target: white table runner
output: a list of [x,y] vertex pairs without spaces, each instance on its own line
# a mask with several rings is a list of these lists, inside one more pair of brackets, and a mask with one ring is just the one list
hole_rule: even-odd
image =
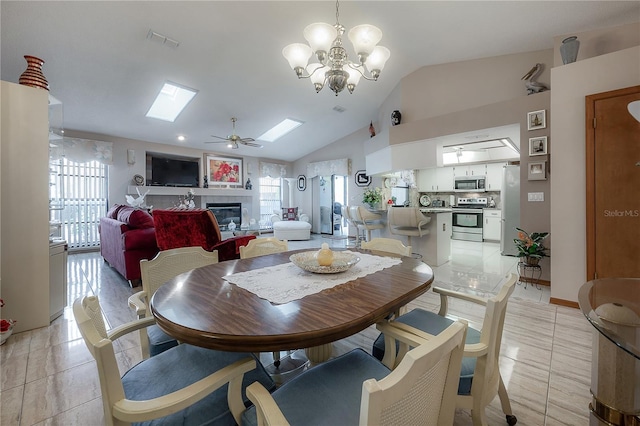
[[268,301],[275,304],[284,304],[304,297],[368,275],[401,263],[401,258],[385,257],[347,251],[360,257],[360,261],[345,272],[333,274],[317,274],[305,271],[291,262],[255,270],[228,275],[222,278],[227,281],[247,290]]

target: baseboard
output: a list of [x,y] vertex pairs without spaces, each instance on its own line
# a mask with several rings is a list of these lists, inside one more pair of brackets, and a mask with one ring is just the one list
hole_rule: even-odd
[[551,283],[547,280],[538,280],[522,276],[519,279],[520,282],[524,283],[524,282],[533,284],[537,284],[542,286],[546,286],[550,287]]
[[551,297],[550,300],[550,304],[552,304],[564,306],[579,309],[579,305],[577,302],[560,299]]

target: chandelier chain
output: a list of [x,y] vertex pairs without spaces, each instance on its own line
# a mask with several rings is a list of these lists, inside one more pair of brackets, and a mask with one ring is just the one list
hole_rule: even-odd
[[339,0],[336,0],[336,25],[339,25]]

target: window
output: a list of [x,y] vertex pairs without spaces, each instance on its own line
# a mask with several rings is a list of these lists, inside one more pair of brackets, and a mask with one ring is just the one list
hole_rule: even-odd
[[259,180],[260,204],[260,225],[265,224],[270,225],[271,217],[274,213],[274,211],[281,211],[282,203],[282,178],[261,177]]
[[64,208],[60,210],[51,210],[50,219],[61,223],[61,235],[68,243],[70,250],[76,249],[98,248],[100,243],[98,231],[98,226],[100,218],[106,215],[107,207],[107,166],[96,161],[84,163],[75,163],[64,158],[60,160],[62,180],[61,197]]

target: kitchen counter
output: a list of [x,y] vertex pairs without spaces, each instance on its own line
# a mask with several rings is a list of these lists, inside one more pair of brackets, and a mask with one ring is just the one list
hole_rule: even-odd
[[424,207],[426,208],[422,208],[419,210],[423,213],[429,214],[438,213],[451,213],[452,209],[451,208],[441,207]]

